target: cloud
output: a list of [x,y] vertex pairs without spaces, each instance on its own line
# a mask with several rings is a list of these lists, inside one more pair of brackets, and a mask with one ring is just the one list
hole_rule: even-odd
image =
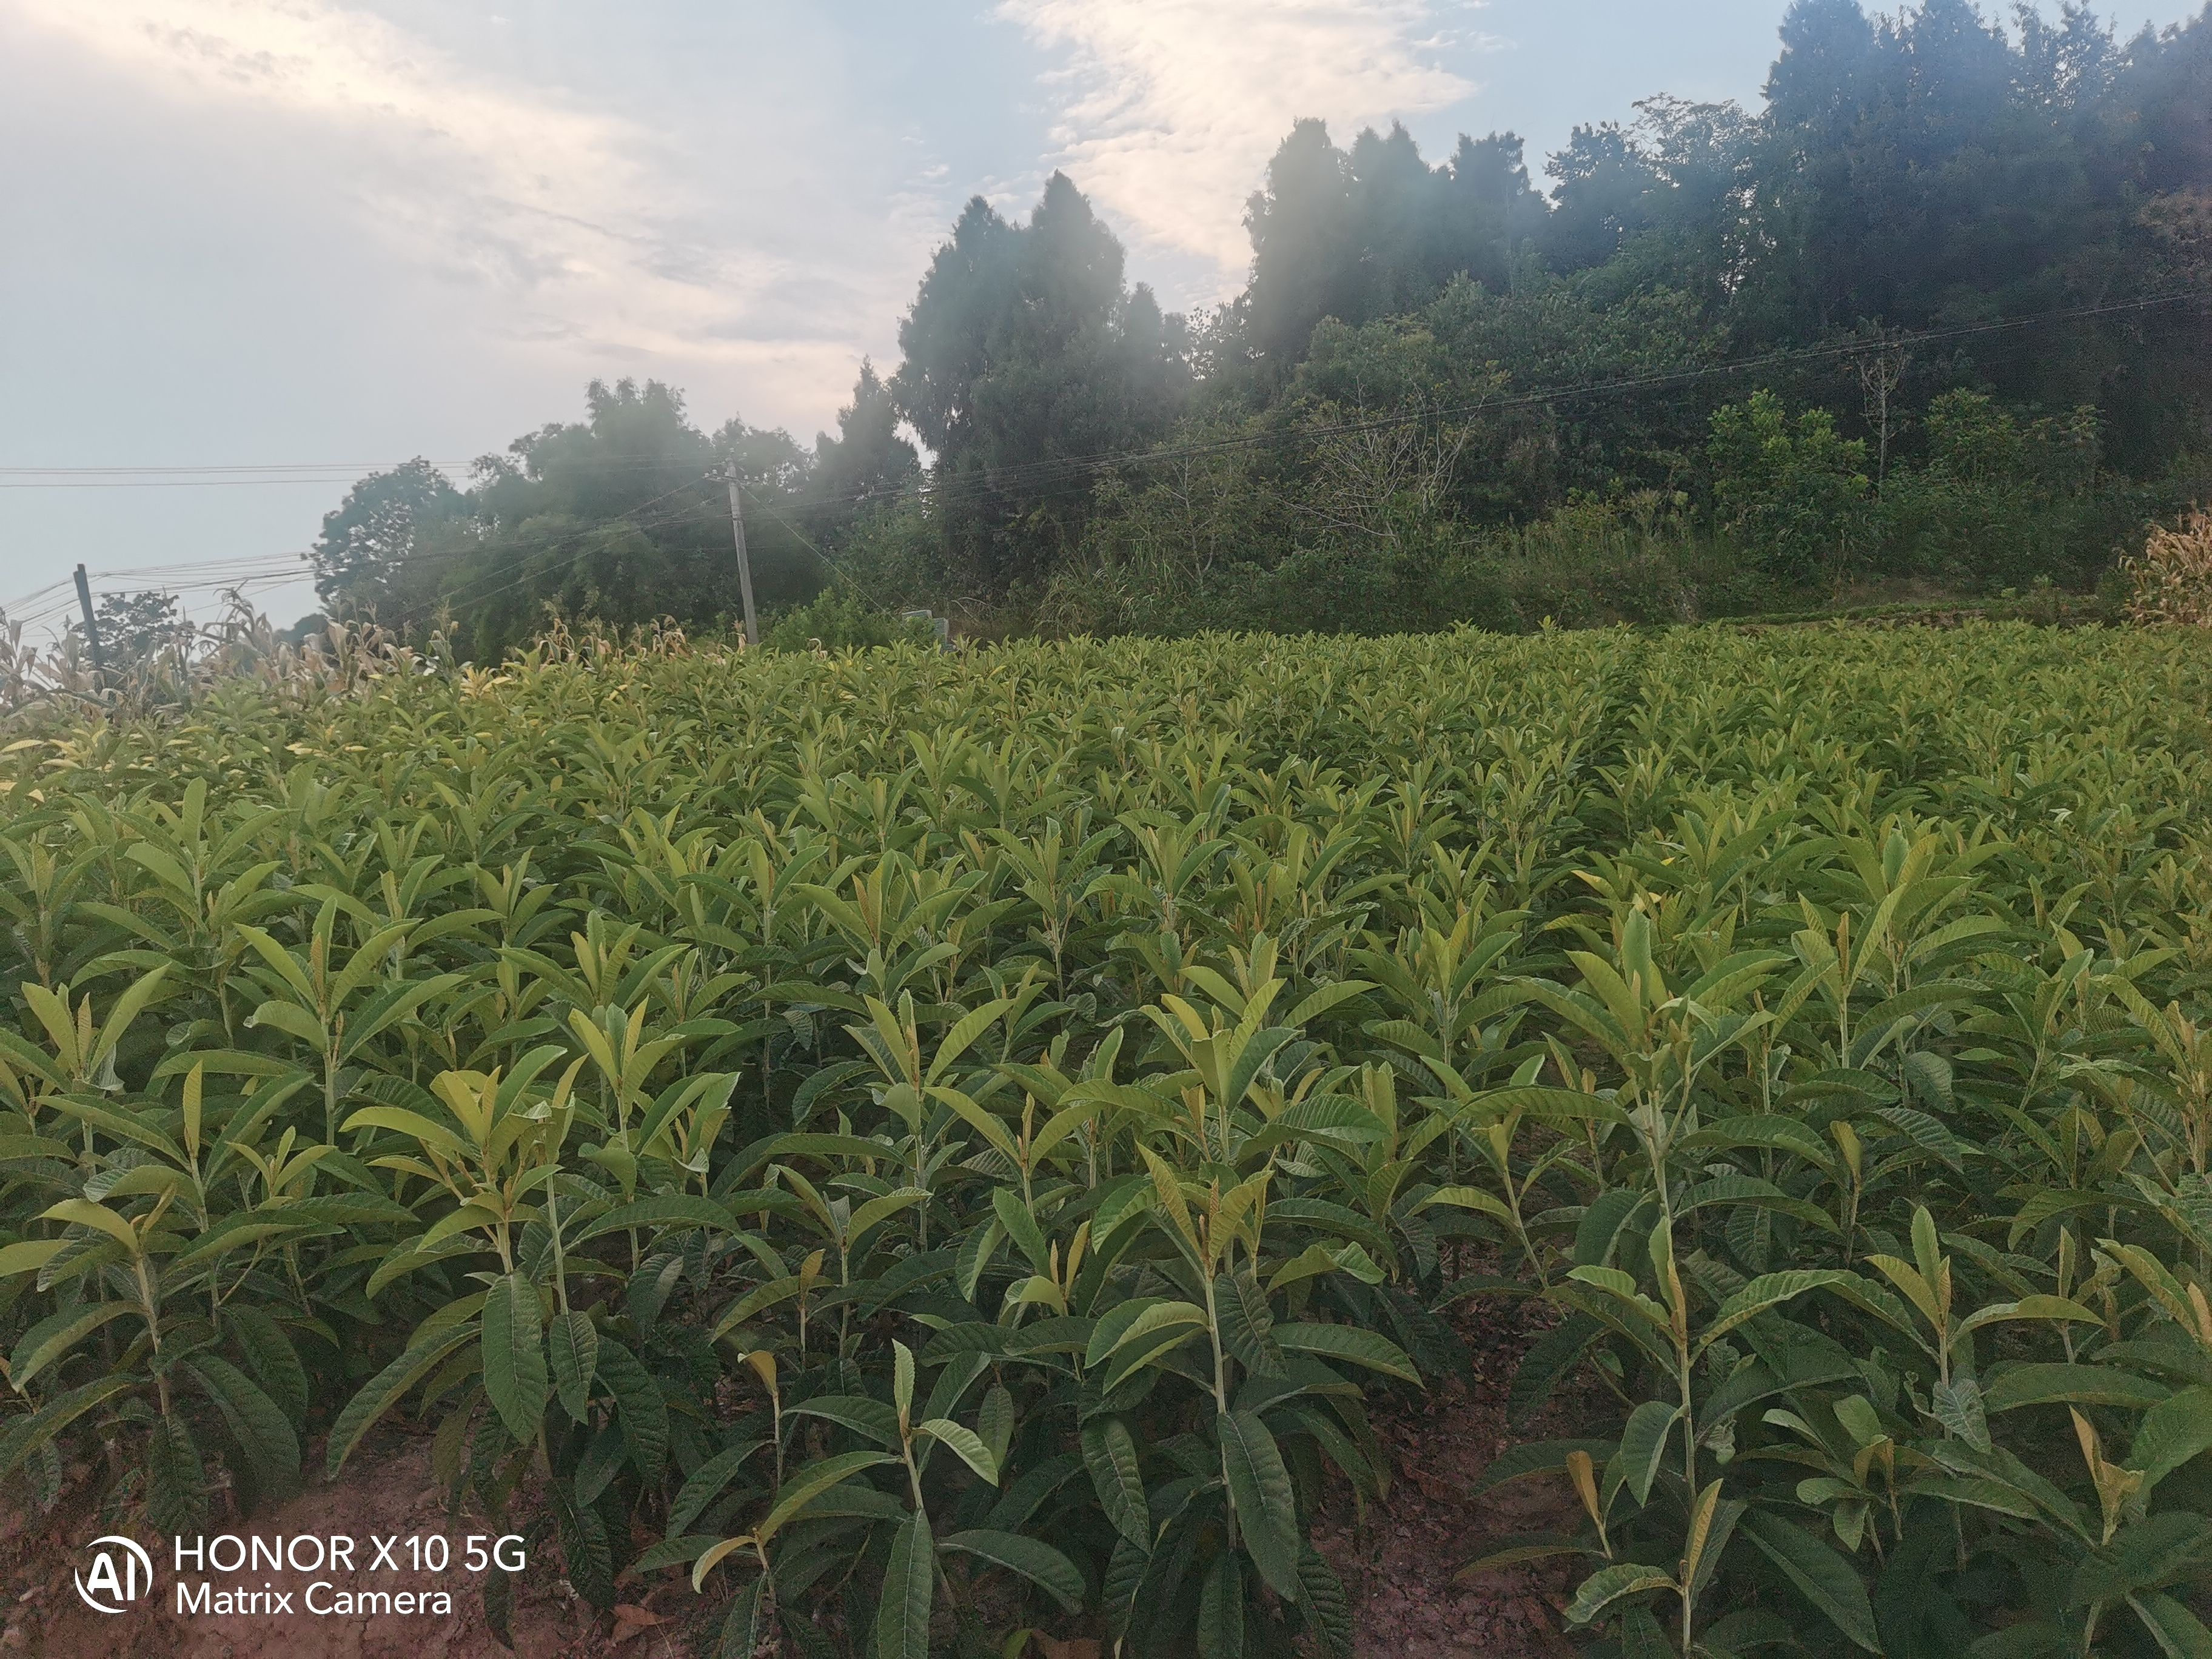
[[744,208],[702,153],[679,152],[660,132],[558,91],[520,83],[447,54],[362,6],[314,0],[4,0],[15,17],[89,52],[108,74],[159,100],[249,119],[264,143],[301,146],[325,168],[330,193],[348,204],[362,234],[447,290],[479,335],[604,362],[611,372],[667,373],[720,382],[743,370],[749,408],[774,405],[773,419],[811,415],[857,361],[855,299],[886,313],[890,297],[809,281],[810,269],[851,269],[887,237],[918,249],[942,210],[928,191],[862,213],[860,203],[815,207],[808,234],[843,246],[775,245],[747,232]]
[[711,306],[709,282],[752,285],[769,273],[730,269],[731,258],[684,246],[678,228],[638,203],[665,200],[665,191],[643,189],[641,137],[617,119],[492,81],[436,53],[380,17],[315,0],[15,0],[19,14],[66,36],[172,97],[251,106],[264,117],[313,125],[341,145],[347,166],[331,182],[365,209],[364,220],[424,267],[457,283],[492,287],[517,302],[513,331],[523,338],[568,332],[588,309],[611,343],[651,350],[668,344],[670,329]]
[[1240,284],[1249,257],[1242,224],[1243,204],[1293,119],[1312,115],[1328,118],[1340,143],[1358,125],[1442,109],[1469,97],[1477,88],[1441,61],[1446,52],[1471,41],[1438,21],[1439,7],[1416,0],[1001,0],[998,11],[1044,47],[1066,51],[1066,64],[1045,78],[1060,96],[1054,158],[1137,241],[1194,257],[1206,267],[1190,298],[1214,298]]

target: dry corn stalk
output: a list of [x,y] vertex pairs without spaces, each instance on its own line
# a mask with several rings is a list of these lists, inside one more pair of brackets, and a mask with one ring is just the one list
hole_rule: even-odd
[[2141,554],[2125,562],[2131,587],[2126,615],[2138,625],[2212,626],[2212,514],[2200,510],[2185,514],[2179,528],[2154,527]]

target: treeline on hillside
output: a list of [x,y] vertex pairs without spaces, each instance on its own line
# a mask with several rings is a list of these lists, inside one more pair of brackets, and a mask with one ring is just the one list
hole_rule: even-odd
[[1504,628],[1613,616],[1653,619],[1759,608],[1888,578],[1959,590],[2094,583],[2126,540],[2205,488],[2212,342],[2201,296],[2212,282],[2212,15],[2123,41],[2084,6],[1994,23],[1962,0],[1871,18],[1855,0],[1796,0],[1759,110],[1655,97],[1630,122],[1580,127],[1534,179],[1519,137],[1494,133],[1431,163],[1400,126],[1338,144],[1318,120],[1297,123],[1245,210],[1254,258],[1244,292],[1206,316],[1164,315],[1073,180],[1056,174],[1024,222],[971,201],[921,280],[887,379],[865,365],[849,404],[812,448],[733,420],[709,435],[664,386],[593,386],[583,423],[548,426],[482,463],[465,492],[421,464],[362,480],[327,521],[313,555],[326,602],[487,654],[560,614],[714,624],[735,611],[726,491],[711,471],[737,462],[763,604],[789,608],[833,585],[845,605],[922,604],[1015,625],[1098,631],[1230,626],[1376,630],[1469,621]]

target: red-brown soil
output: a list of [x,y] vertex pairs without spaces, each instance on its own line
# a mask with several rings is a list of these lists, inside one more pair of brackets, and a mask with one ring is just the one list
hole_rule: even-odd
[[[509,1659],[486,1622],[479,1578],[456,1569],[441,1575],[368,1571],[368,1546],[359,1547],[356,1572],[258,1572],[238,1577],[291,1594],[296,1608],[310,1581],[389,1591],[446,1589],[453,1597],[451,1614],[179,1616],[175,1611],[176,1572],[149,1534],[157,1569],[156,1594],[118,1615],[94,1612],[79,1599],[73,1580],[82,1543],[117,1528],[102,1521],[88,1498],[66,1498],[52,1516],[0,1514],[0,1659]],[[433,1486],[428,1441],[393,1439],[368,1459],[356,1458],[336,1485],[312,1487],[248,1522],[216,1520],[208,1531],[273,1539],[308,1534],[355,1537],[447,1534],[458,1560],[464,1536],[487,1529],[482,1520],[449,1519]],[[672,1586],[690,1606],[668,1608],[665,1623],[641,1622],[661,1616],[650,1607],[636,1607],[613,1629],[566,1590],[556,1561],[547,1557],[532,1562],[518,1578],[511,1620],[515,1653],[524,1659],[686,1659],[696,1650],[682,1621],[699,1612],[687,1586]],[[658,1592],[650,1603],[675,1598]]]
[[[1577,1506],[1563,1480],[1534,1477],[1471,1500],[1466,1493],[1490,1459],[1513,1439],[1577,1434],[1577,1400],[1567,1399],[1522,1436],[1507,1436],[1503,1401],[1520,1354],[1533,1334],[1518,1304],[1466,1303],[1451,1315],[1473,1357],[1474,1386],[1455,1379],[1423,1394],[1376,1401],[1374,1425],[1394,1464],[1389,1493],[1359,1513],[1347,1493],[1328,1505],[1314,1537],[1342,1577],[1352,1600],[1359,1659],[1552,1659],[1574,1651],[1559,1630],[1572,1568],[1542,1563],[1498,1570],[1462,1585],[1454,1575],[1505,1534],[1570,1528]],[[72,1580],[80,1544],[114,1528],[100,1520],[85,1482],[52,1514],[0,1513],[0,1659],[508,1659],[486,1621],[478,1580],[465,1575],[254,1574],[299,1599],[311,1578],[388,1589],[451,1588],[451,1615],[178,1617],[170,1561],[157,1557],[159,1597],[118,1616],[97,1613],[81,1602]],[[710,1650],[717,1620],[675,1572],[651,1589],[630,1584],[613,1620],[599,1618],[567,1590],[553,1557],[544,1549],[518,1580],[510,1626],[519,1659],[685,1659]],[[485,1529],[482,1520],[448,1518],[432,1483],[427,1441],[393,1437],[373,1456],[355,1459],[337,1485],[311,1488],[251,1522],[216,1521],[210,1529],[273,1538],[301,1534],[462,1536]],[[1073,1656],[1089,1644],[1052,1644]]]
[[1534,1476],[1470,1499],[1471,1486],[1492,1457],[1511,1443],[1586,1434],[1576,1417],[1587,1402],[1570,1395],[1519,1434],[1506,1432],[1504,1401],[1521,1355],[1538,1331],[1526,1318],[1528,1304],[1491,1302],[1461,1303],[1449,1315],[1472,1353],[1473,1388],[1455,1378],[1419,1395],[1375,1402],[1373,1425],[1395,1467],[1389,1494],[1360,1516],[1347,1495],[1332,1504],[1313,1538],[1346,1583],[1352,1604],[1358,1659],[1547,1659],[1575,1651],[1562,1632],[1560,1614],[1577,1574],[1572,1563],[1542,1562],[1498,1569],[1460,1584],[1455,1575],[1509,1534],[1572,1530],[1580,1508],[1564,1477]]

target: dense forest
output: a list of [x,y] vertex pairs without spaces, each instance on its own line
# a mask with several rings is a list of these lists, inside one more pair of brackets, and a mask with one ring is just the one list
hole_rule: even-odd
[[807,635],[862,633],[904,605],[930,606],[984,629],[1173,632],[1212,627],[1364,630],[1732,615],[1864,594],[2092,587],[2147,522],[2204,495],[2212,476],[2212,15],[2124,40],[2084,5],[1993,21],[1964,0],[1871,16],[1854,0],[1796,0],[1757,110],[1654,96],[1533,165],[1512,133],[1466,138],[1436,161],[1399,125],[1339,143],[1318,119],[1296,123],[1245,207],[1253,258],[1243,292],[1206,315],[1165,314],[1073,180],[1055,173],[1025,222],[972,200],[922,276],[888,375],[866,364],[834,432],[805,445],[735,419],[708,433],[667,386],[593,385],[584,422],[546,426],[481,463],[465,491],[421,462],[362,480],[327,520],[312,555],[325,604],[481,656],[529,635],[551,615],[718,626],[737,609],[723,465],[738,469],[761,602]]

